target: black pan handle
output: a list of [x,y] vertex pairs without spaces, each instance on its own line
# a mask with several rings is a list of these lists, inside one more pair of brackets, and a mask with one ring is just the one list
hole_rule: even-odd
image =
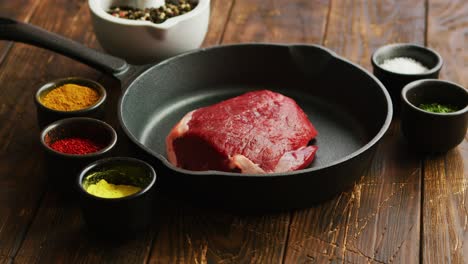
[[0,39],[16,41],[25,43],[51,50],[79,61],[88,65],[98,70],[118,76],[122,75],[128,70],[129,66],[125,61],[119,58],[108,55],[89,48],[79,43],[30,24],[22,23],[8,18],[0,17]]

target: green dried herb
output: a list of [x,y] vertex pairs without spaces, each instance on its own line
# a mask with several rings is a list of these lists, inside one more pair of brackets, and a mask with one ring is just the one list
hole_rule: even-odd
[[150,21],[154,23],[161,23],[169,18],[181,15],[190,11],[194,9],[198,5],[198,0],[166,0],[164,5],[157,8],[149,8],[141,9],[128,6],[115,6],[110,8],[107,12],[113,16],[120,18],[135,20]]
[[435,113],[449,113],[454,112],[458,110],[457,108],[451,105],[444,105],[436,103],[432,103],[430,104],[420,104],[419,108],[423,109],[423,110]]
[[130,185],[139,187],[144,188],[149,185],[152,179],[144,168],[140,167],[132,166],[126,166],[123,165],[119,166],[114,166],[110,169],[104,169],[101,171],[96,171],[91,173],[85,177],[82,184],[85,189],[87,189],[89,185],[98,183],[102,178],[103,179],[110,183],[120,185]]

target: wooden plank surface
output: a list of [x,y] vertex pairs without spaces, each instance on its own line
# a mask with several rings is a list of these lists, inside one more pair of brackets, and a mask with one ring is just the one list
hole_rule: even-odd
[[161,218],[159,225],[159,231],[154,241],[150,261],[152,263],[280,263],[283,257],[283,249],[288,231],[289,219],[289,213],[265,214],[246,214],[208,209],[192,208],[182,204],[171,204],[173,207],[160,212]]
[[[0,199],[4,205],[9,204],[12,208],[1,220],[7,220],[1,233],[6,239],[0,238],[2,245],[2,250],[9,250],[3,254],[11,258],[17,257],[18,262],[31,263],[43,256],[53,256],[55,245],[66,246],[64,239],[56,243],[46,238],[59,234],[69,237],[72,233],[66,233],[73,228],[67,228],[76,222],[76,213],[73,219],[64,219],[64,211],[69,212],[71,207],[75,212],[77,208],[64,203],[57,193],[51,195],[57,198],[52,199],[58,206],[52,202],[40,207],[41,203],[50,201],[51,194],[46,195],[47,183],[47,172],[44,167],[44,156],[38,140],[39,134],[33,98],[35,91],[41,84],[54,79],[71,76],[80,76],[91,79],[97,79],[101,74],[72,60],[53,53],[23,44],[15,44],[6,57],[0,73],[0,79],[5,85],[0,92],[3,98],[2,103],[6,103],[5,111],[1,113],[0,119],[5,121],[0,132],[2,139],[6,144],[2,144],[2,155],[6,157],[1,159],[2,178],[6,176],[9,181],[8,192],[2,194],[11,200]],[[68,1],[35,1],[39,4],[30,22],[54,32],[58,32],[79,42],[88,44],[95,42],[94,36],[91,28],[82,26],[90,23],[86,2]],[[62,219],[67,221],[66,227],[58,225]],[[15,243],[9,244],[10,239],[15,239]],[[49,261],[57,259],[44,257]],[[32,223],[33,220],[41,219],[41,214],[43,219]],[[71,16],[70,10],[74,11]]]
[[[23,22],[29,22],[37,7],[39,1],[31,0],[18,0],[16,1],[0,1],[0,17],[8,18]],[[10,49],[13,44],[12,42],[0,41],[0,64],[2,63],[6,55]]]
[[[0,118],[1,122],[0,131],[0,183],[4,190],[0,195],[0,245],[0,255],[10,259],[15,256],[37,211],[45,189],[46,175],[43,166],[43,154],[38,139],[38,129],[36,123],[35,107],[33,101],[33,95],[38,86],[46,80],[50,80],[63,75],[70,75],[74,72],[89,77],[93,76],[91,72],[80,67],[75,67],[68,60],[67,67],[63,67],[64,63],[49,53],[23,44],[15,44],[9,51],[0,67],[0,80],[2,84],[0,91],[1,102],[0,107]],[[11,12],[18,14],[20,20],[28,20],[33,11],[40,8],[35,6],[36,1],[18,1],[19,6],[10,5]],[[50,29],[55,29],[59,20],[52,21],[53,17],[49,16],[50,20],[40,19],[35,15],[30,21]],[[65,21],[68,16],[63,9],[57,11],[57,15]],[[75,38],[79,41],[83,41],[87,36],[81,32],[76,32]],[[71,9],[77,5],[68,5],[64,8]],[[54,7],[43,7],[42,12],[47,8],[52,11]],[[43,17],[48,15],[44,12]]]
[[286,1],[282,0],[264,1],[235,1],[231,18],[227,26],[223,43],[256,42],[302,43],[320,43],[325,32],[329,4],[329,0],[306,0]]
[[209,29],[202,45],[203,47],[207,47],[217,45],[222,42],[224,35],[226,26],[231,17],[232,8],[235,0],[215,0],[210,2],[211,4]]
[[[468,142],[466,138],[456,149],[449,151],[446,155],[428,156],[424,163],[424,181],[423,188],[424,192],[423,201],[423,235],[422,252],[424,263],[468,263],[468,197],[467,193],[468,183]],[[468,84],[468,66],[466,62],[468,57],[467,38],[468,12],[468,5],[466,1],[452,1],[430,0],[428,4],[428,18],[427,45],[440,53],[444,60],[444,63],[440,78],[458,83],[466,88]]]
[[[156,211],[157,220],[148,232],[128,241],[99,241],[86,233],[76,202],[51,188],[47,181],[43,154],[37,141],[38,131],[32,95],[40,84],[60,77],[81,76],[100,81],[108,88],[109,100],[105,117],[115,128],[118,124],[115,107],[120,93],[117,81],[68,58],[25,45],[0,42],[0,143],[0,217],[0,263],[52,263],[56,262],[123,263],[341,263],[444,263],[466,263],[468,258],[468,212],[466,191],[468,184],[467,176],[468,140],[445,155],[422,158],[409,151],[400,134],[398,120],[394,123],[378,148],[372,166],[352,189],[327,202],[308,209],[286,212],[250,214],[202,209],[166,200]],[[461,0],[362,1],[356,0],[229,0],[212,0],[212,12],[209,32],[203,46],[210,46],[222,43],[253,42],[315,43],[325,45],[339,54],[370,69],[369,56],[378,46],[391,42],[413,42],[430,46],[441,52],[445,62],[441,77],[467,86],[466,39],[468,4]],[[64,1],[54,0],[0,1],[0,14],[30,22],[99,49],[93,33],[85,0]]]
[[[287,252],[286,263],[326,263],[330,262],[355,263],[417,263],[419,258],[420,188],[421,175],[419,158],[407,152],[405,144],[401,141],[398,122],[395,121],[378,148],[371,167],[354,189],[339,196],[333,200],[313,208],[296,212],[292,221]],[[372,51],[382,45],[393,42],[409,42],[424,43],[424,28],[425,22],[424,1],[361,1],[332,1],[324,44],[344,57],[370,69],[370,58]],[[343,89],[353,89],[351,85]],[[395,23],[395,21],[404,21],[404,23]]]

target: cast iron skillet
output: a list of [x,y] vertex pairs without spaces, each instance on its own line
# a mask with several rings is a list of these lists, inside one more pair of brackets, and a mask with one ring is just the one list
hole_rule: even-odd
[[[119,104],[119,120],[124,132],[136,146],[147,154],[160,176],[159,186],[172,193],[176,197],[184,197],[207,204],[221,204],[225,206],[264,208],[293,208],[304,207],[331,197],[351,186],[363,173],[368,166],[376,145],[389,127],[392,116],[392,104],[388,93],[381,83],[364,69],[319,46],[313,45],[244,44],[221,46],[197,50],[171,58],[154,65],[137,66],[129,65],[123,60],[95,51],[73,41],[31,25],[0,18],[0,39],[15,40],[46,48],[78,60],[104,72],[112,74],[122,82],[123,92]],[[165,137],[176,122],[187,112],[240,94],[247,91],[266,88],[294,98],[307,114],[320,134],[314,142],[319,148],[316,159],[309,168],[294,172],[263,175],[251,175],[213,171],[194,172],[174,167],[165,158]]]

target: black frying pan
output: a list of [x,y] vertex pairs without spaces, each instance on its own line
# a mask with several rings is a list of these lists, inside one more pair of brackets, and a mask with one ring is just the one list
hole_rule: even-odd
[[[6,19],[0,19],[0,39],[20,41],[52,50],[80,61],[104,72],[112,74],[121,81],[123,90],[119,106],[119,121],[126,134],[134,144],[148,156],[158,172],[160,187],[173,193],[174,197],[187,196],[192,199],[199,198],[206,202],[246,207],[290,208],[307,206],[330,197],[350,187],[363,173],[368,166],[376,145],[389,127],[392,116],[392,106],[390,97],[381,83],[364,69],[319,46],[309,45],[246,44],[221,46],[198,50],[171,58],[154,65],[139,66],[129,65],[123,60],[95,51],[73,41],[33,26]],[[267,88],[294,98],[307,114],[319,133],[315,143],[319,148],[316,158],[309,168],[294,172],[263,175],[251,175],[213,171],[195,172],[174,167],[165,158],[165,137],[184,114],[196,108],[212,104],[248,91]]]

